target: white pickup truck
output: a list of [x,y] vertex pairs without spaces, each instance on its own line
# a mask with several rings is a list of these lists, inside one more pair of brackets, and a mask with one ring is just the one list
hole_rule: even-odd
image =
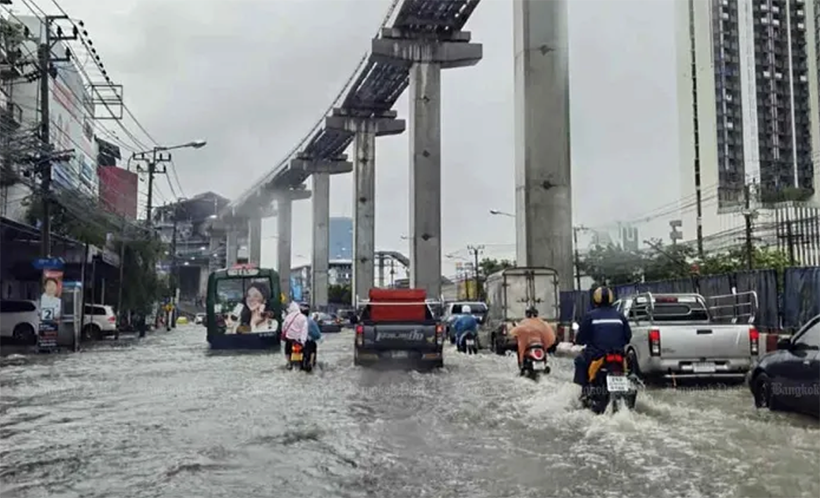
[[[749,312],[747,316],[735,317],[730,324],[716,323],[712,316],[717,316],[717,309],[725,306],[715,306],[710,309],[705,298],[698,294],[659,294],[643,293],[617,301],[615,305],[630,322],[632,333],[632,339],[626,350],[628,360],[634,372],[644,378],[743,378],[759,352],[759,333],[752,324],[754,311]],[[756,294],[751,299],[756,306]]]

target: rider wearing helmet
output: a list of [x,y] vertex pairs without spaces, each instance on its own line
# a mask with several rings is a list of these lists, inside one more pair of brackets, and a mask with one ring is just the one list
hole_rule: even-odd
[[518,356],[518,360],[519,370],[523,365],[524,356],[528,347],[533,344],[541,344],[546,352],[551,350],[556,341],[556,336],[551,326],[546,322],[538,317],[538,311],[535,307],[531,307],[526,310],[526,318],[520,321],[509,334],[516,339]]
[[460,315],[453,324],[453,328],[456,333],[456,346],[460,349],[464,338],[468,332],[472,332],[475,335],[477,335],[478,329],[478,322],[472,314],[471,306],[467,305],[463,305],[461,308],[461,313]]
[[579,327],[575,340],[575,344],[585,346],[582,354],[575,358],[575,368],[574,383],[583,387],[588,382],[588,367],[592,361],[612,351],[623,351],[632,339],[632,332],[629,324],[625,317],[612,305],[614,299],[613,294],[608,288],[602,286],[595,289],[592,296],[594,308],[587,313]]

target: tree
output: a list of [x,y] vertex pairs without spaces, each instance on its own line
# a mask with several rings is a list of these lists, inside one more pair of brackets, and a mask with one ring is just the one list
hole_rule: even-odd
[[485,277],[497,272],[505,269],[514,267],[516,265],[510,261],[505,259],[499,260],[492,258],[483,258],[479,263],[480,274],[481,272]]
[[352,296],[351,287],[348,285],[329,285],[328,290],[328,299],[329,303],[338,304],[350,304],[352,301]]
[[5,66],[0,73],[0,77],[3,81],[16,78],[19,74],[13,67],[19,64],[22,54],[20,47],[24,39],[24,28],[22,24],[11,22],[7,19],[0,19],[0,44],[6,57],[3,65]]
[[155,263],[164,249],[164,245],[157,239],[120,241],[115,248],[118,252],[122,250],[121,244],[125,244],[123,262],[123,296],[122,306],[123,310],[130,310],[146,314],[150,312],[153,305],[163,297],[168,295],[169,289],[168,284],[159,277],[155,268]]
[[693,247],[681,244],[677,244],[664,247],[660,240],[655,239],[651,241],[649,252],[644,258],[644,266],[643,277],[645,281],[671,280],[685,278],[689,277],[692,272],[692,265],[695,261],[696,250]]
[[626,250],[613,244],[609,244],[605,246],[601,245],[594,246],[579,263],[580,271],[594,279],[596,285],[618,285],[641,281],[644,263],[644,258],[639,252]]
[[[105,225],[108,223],[94,216],[97,207],[88,206],[87,216],[82,218],[76,215],[59,202],[60,194],[55,193],[52,200],[50,212],[52,233],[60,235],[85,243],[101,247],[105,244],[107,231]],[[42,196],[40,192],[35,191],[26,202],[28,208],[26,214],[26,221],[30,224],[35,226],[43,219]],[[115,230],[112,225],[111,230]]]

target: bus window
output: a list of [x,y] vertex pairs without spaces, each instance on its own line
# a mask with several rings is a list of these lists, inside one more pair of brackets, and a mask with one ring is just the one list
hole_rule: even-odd
[[214,313],[222,316],[225,334],[241,333],[274,332],[278,330],[280,317],[274,316],[273,310],[277,309],[274,299],[279,297],[271,295],[271,279],[266,277],[258,278],[229,277],[220,279],[216,283],[214,301]]

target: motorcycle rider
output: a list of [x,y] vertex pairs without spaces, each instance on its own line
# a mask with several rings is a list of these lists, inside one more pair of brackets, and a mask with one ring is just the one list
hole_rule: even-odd
[[456,342],[457,348],[461,349],[462,343],[466,335],[470,332],[472,332],[474,336],[477,336],[478,330],[478,322],[472,314],[471,306],[467,305],[463,305],[461,308],[461,314],[452,325],[456,333]]
[[616,351],[623,351],[632,339],[632,332],[629,324],[625,317],[612,305],[614,298],[613,293],[606,287],[601,286],[595,289],[592,296],[594,308],[587,313],[579,327],[575,340],[575,344],[585,346],[582,354],[575,358],[575,368],[574,383],[584,387],[588,381],[588,369],[591,362],[609,352]]
[[285,341],[285,354],[289,361],[293,343],[297,342],[304,345],[308,337],[308,325],[307,318],[302,313],[299,304],[292,301],[288,308],[286,317],[284,318],[282,326],[282,337]]
[[305,355],[312,358],[312,364],[315,365],[317,348],[317,343],[321,338],[322,336],[320,328],[315,320],[310,315],[310,309],[306,307],[301,312],[307,317],[308,329],[308,336],[305,345]]
[[556,337],[555,333],[550,325],[538,317],[538,311],[535,307],[531,307],[526,310],[526,318],[520,321],[509,334],[516,339],[517,347],[519,370],[523,367],[524,356],[528,347],[534,344],[541,344],[546,352],[551,350],[556,341]]

